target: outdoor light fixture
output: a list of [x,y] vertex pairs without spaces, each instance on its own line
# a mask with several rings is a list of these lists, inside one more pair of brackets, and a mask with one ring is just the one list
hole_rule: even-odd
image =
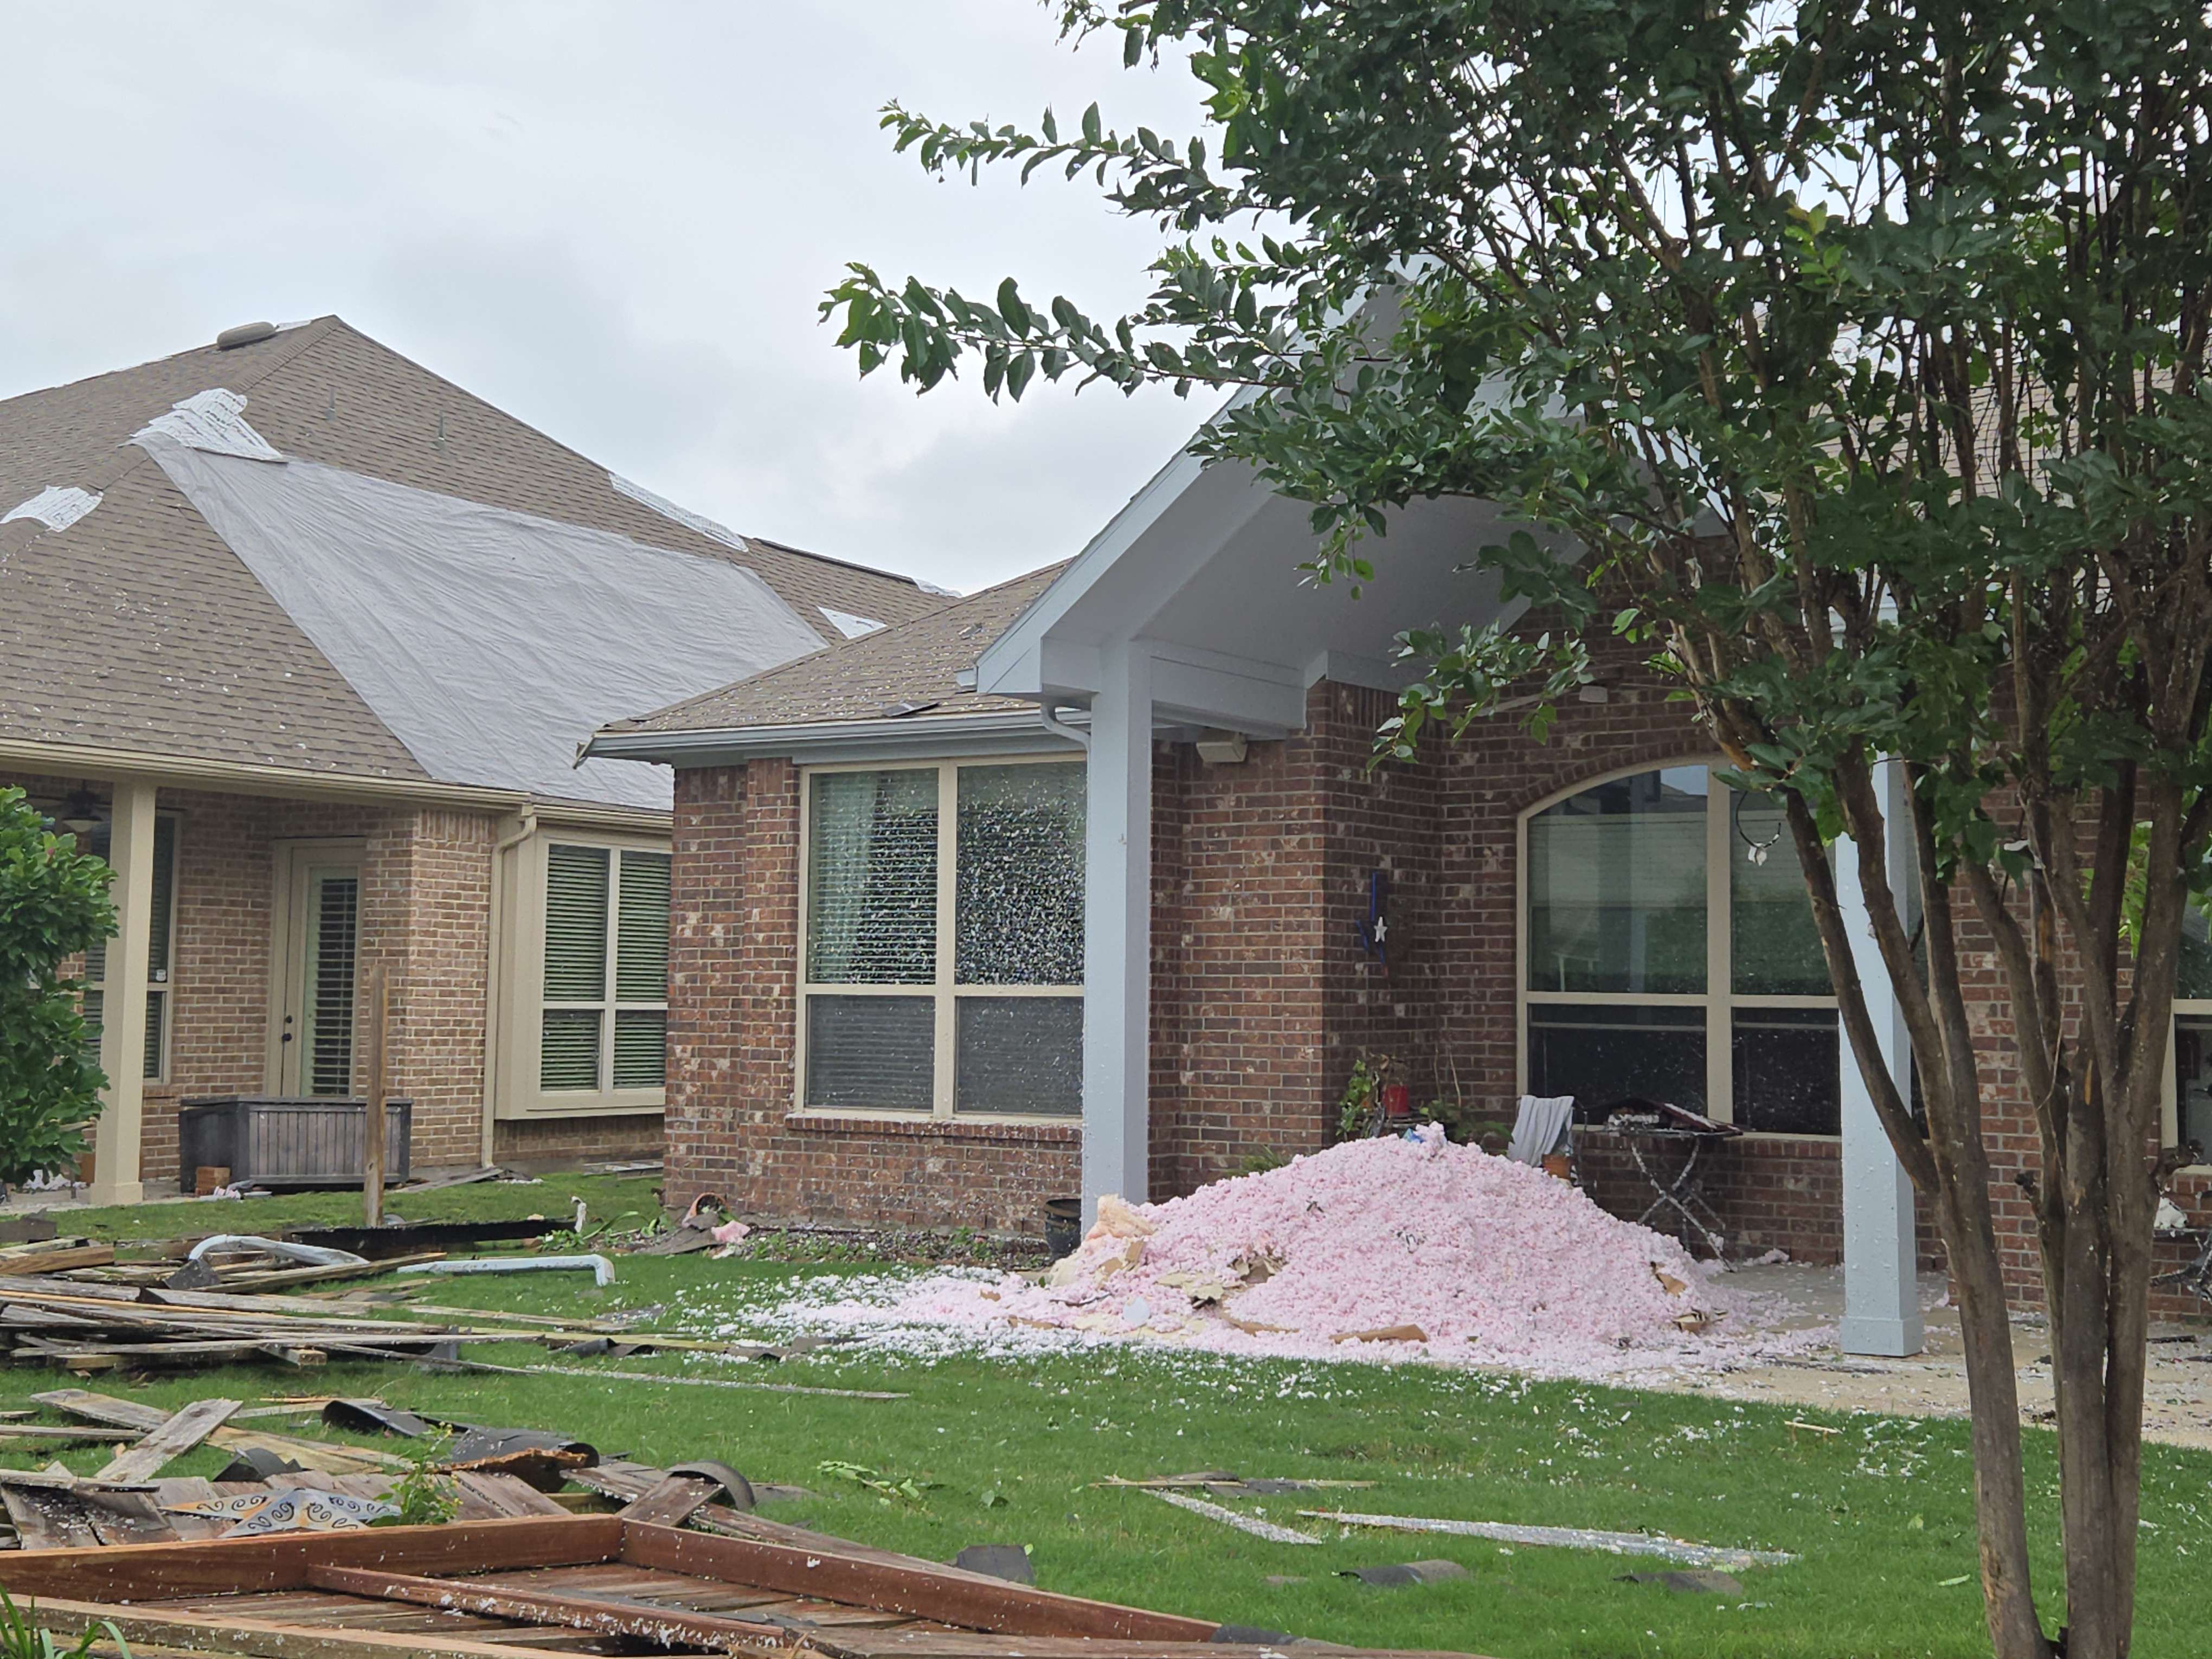
[[82,836],[90,833],[102,820],[100,804],[88,789],[81,787],[69,797],[59,816],[60,825],[73,834]]

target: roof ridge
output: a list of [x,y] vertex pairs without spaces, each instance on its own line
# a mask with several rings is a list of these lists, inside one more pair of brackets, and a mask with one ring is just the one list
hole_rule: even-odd
[[[0,414],[14,404],[29,398],[137,374],[147,369],[204,352],[220,349],[211,340],[178,350],[69,380],[26,389],[0,398]],[[304,335],[321,325],[341,321],[333,313],[292,325],[278,326],[278,334],[296,331]],[[304,347],[304,341],[291,355]]]
[[914,576],[856,561],[798,547],[771,538],[741,531],[736,532],[749,543],[760,543],[785,554],[860,572],[908,585],[925,593],[936,592]]
[[[125,482],[142,467],[153,460],[151,452],[133,441],[137,435],[134,431],[116,446],[117,462],[112,468],[97,474],[88,474],[85,485],[94,495],[103,497]],[[256,374],[238,379],[239,388],[258,387],[272,375],[302,355],[320,339],[327,336],[328,329],[315,332],[321,325],[337,320],[334,315],[313,319],[298,326],[303,337],[281,356],[274,357]],[[36,533],[26,538],[23,546],[26,550],[48,537],[62,533],[40,523]],[[154,363],[170,361],[208,348],[194,347],[185,352],[171,354],[171,358],[155,359],[125,370],[111,371],[113,374],[130,373]],[[82,385],[84,381],[64,382],[62,387],[40,388],[41,392]],[[197,518],[201,516],[187,497],[179,491],[179,497]],[[0,410],[3,408],[15,399],[0,399]],[[40,395],[35,392],[18,395],[24,397]],[[88,377],[93,380],[109,378],[106,375]]]
[[[606,475],[611,483],[617,475],[605,463],[512,411],[507,410],[334,314],[320,320],[334,325],[318,339],[326,339],[339,328],[366,344],[387,354],[458,395],[514,422],[591,470]],[[738,530],[732,532],[749,546],[757,542],[784,555],[840,567],[926,591],[915,577],[804,550]],[[678,548],[669,550],[703,556],[743,556],[741,550],[722,546],[720,555],[708,554],[701,550]],[[679,520],[667,520],[686,529]],[[701,532],[691,531],[708,541]]]

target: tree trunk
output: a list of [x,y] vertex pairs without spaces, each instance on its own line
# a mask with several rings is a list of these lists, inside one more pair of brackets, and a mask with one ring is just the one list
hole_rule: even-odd
[[2025,1486],[2013,1335],[1990,1200],[1986,1158],[1977,1135],[1939,1151],[1939,1218],[1958,1295],[1968,1384],[1980,1569],[1986,1617],[1996,1659],[2047,1659],[2052,1651],[2037,1617],[2030,1582]]

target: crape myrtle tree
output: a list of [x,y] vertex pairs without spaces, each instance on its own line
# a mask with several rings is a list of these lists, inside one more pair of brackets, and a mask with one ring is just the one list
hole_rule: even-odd
[[[2212,260],[2212,27],[2190,0],[1138,0],[1062,8],[1068,31],[1120,31],[1128,64],[1187,68],[1205,96],[1212,142],[1109,130],[1094,106],[1075,128],[943,125],[893,105],[884,125],[933,173],[1000,166],[1083,179],[1163,233],[1150,298],[1128,316],[1095,317],[1068,298],[1033,305],[1011,278],[986,299],[854,267],[824,306],[866,373],[889,363],[923,390],[969,366],[994,398],[1048,380],[1237,392],[1194,443],[1313,507],[1316,578],[1362,583],[1387,554],[1390,509],[1440,495],[1506,502],[1528,527],[1468,556],[1501,575],[1519,620],[1410,634],[1414,684],[1378,750],[1409,760],[1431,727],[1454,734],[1533,689],[1540,737],[1554,700],[1589,678],[1589,640],[1625,635],[1678,685],[1744,786],[1779,798],[1809,890],[1847,1039],[1896,1153],[1938,1216],[1959,1291],[1971,1389],[1982,1586],[1999,1655],[2124,1656],[2131,1636],[2143,1383],[2162,1073],[2187,910],[2206,883],[2208,648],[2212,648],[2212,409],[2203,386]],[[1989,1120],[1996,1068],[2016,1064],[2040,1148],[2028,1176],[2057,1376],[2066,1629],[2047,1635],[2034,1605],[2007,1295],[1993,1223]],[[1826,848],[1839,833],[1856,841],[1873,935],[1915,1049],[1925,1132],[1881,1061]],[[1997,966],[1990,1021],[2016,1034],[2017,1060],[1978,1054],[1961,961],[1969,952]],[[1893,888],[1884,848],[1910,842],[1916,891]]]
[[84,1129],[99,1114],[104,1075],[90,1054],[77,994],[82,986],[60,975],[62,963],[114,932],[108,865],[79,851],[73,838],[54,833],[19,787],[0,788],[0,1183],[16,1184],[70,1164],[83,1150]]

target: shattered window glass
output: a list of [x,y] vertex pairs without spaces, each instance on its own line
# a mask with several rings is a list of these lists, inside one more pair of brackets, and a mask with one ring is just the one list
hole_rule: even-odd
[[966,985],[1077,985],[1082,981],[1084,945],[1085,778],[1080,763],[962,767],[957,775],[957,979]]
[[1079,1115],[1081,1110],[1083,1005],[1080,996],[984,996],[961,997],[957,1006],[955,1110],[959,1113],[1000,1113]]
[[938,772],[933,769],[814,775],[811,780],[808,860],[807,978],[812,983],[928,984],[936,979]]

